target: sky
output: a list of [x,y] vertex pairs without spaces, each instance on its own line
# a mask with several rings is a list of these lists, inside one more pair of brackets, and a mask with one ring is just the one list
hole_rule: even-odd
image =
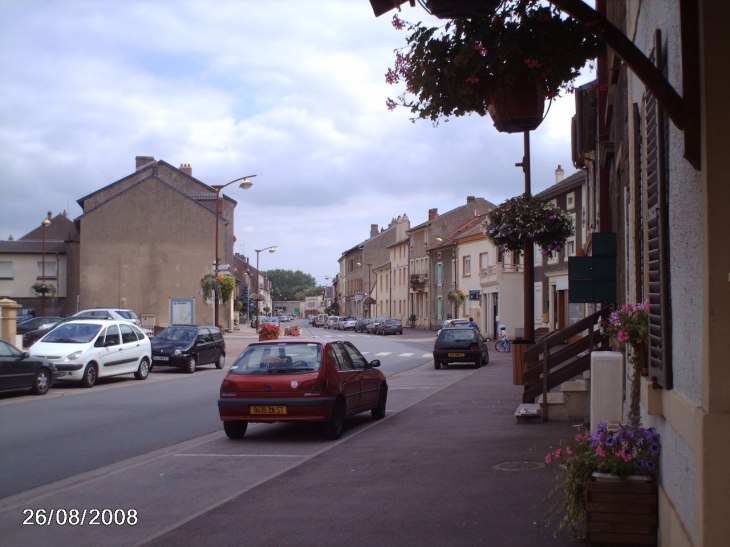
[[[515,166],[523,157],[523,135],[498,133],[489,117],[459,117],[434,127],[429,120],[410,121],[412,114],[402,107],[389,112],[385,99],[401,94],[404,87],[387,85],[384,75],[393,64],[394,50],[404,46],[407,33],[392,28],[392,13],[375,18],[368,0],[218,0],[214,2],[165,0],[0,0],[0,241],[20,237],[39,226],[49,210],[55,215],[66,210],[72,220],[83,214],[77,200],[135,171],[135,156],[152,156],[173,165],[191,164],[194,177],[209,185],[220,185],[246,175],[256,174],[253,187],[245,191],[233,184],[222,192],[238,202],[235,215],[236,252],[256,259],[255,249],[276,246],[276,253],[261,253],[260,269],[300,270],[315,277],[318,284],[329,284],[324,277],[338,274],[341,254],[369,237],[371,223],[383,228],[400,215],[407,214],[413,227],[424,222],[431,207],[443,213],[466,203],[467,196],[483,197],[496,205],[524,191],[524,172]],[[574,113],[574,95],[555,100],[541,126],[531,133],[532,189],[534,194],[555,183],[555,169],[561,164],[567,177],[574,172],[570,150],[570,120]],[[436,26],[444,24],[417,6],[403,5],[401,19]],[[578,84],[592,80],[586,69]]]

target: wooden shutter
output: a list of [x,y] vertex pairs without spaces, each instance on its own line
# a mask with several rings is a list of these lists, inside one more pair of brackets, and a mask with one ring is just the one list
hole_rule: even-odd
[[[671,299],[669,277],[669,253],[667,191],[665,164],[664,129],[664,117],[660,106],[653,95],[648,90],[644,98],[645,120],[646,194],[647,214],[645,223],[647,260],[646,266],[647,284],[647,292],[650,305],[649,316],[649,375],[659,385],[667,389],[672,388],[671,353]],[[660,47],[656,47],[657,66],[661,69]],[[657,30],[656,45],[661,45],[660,31]]]

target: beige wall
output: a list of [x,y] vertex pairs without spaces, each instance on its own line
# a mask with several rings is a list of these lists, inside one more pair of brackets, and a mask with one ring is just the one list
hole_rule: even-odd
[[[200,279],[211,270],[215,252],[215,213],[155,178],[150,178],[87,213],[81,218],[80,287],[80,309],[118,306],[132,309],[140,315],[155,314],[157,325],[170,325],[170,298],[195,298],[195,323],[209,324],[213,322],[213,307],[205,304],[200,294]],[[221,221],[220,260],[232,263],[232,211],[229,228]]]

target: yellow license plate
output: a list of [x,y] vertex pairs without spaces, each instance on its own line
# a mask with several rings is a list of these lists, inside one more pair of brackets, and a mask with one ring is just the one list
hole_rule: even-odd
[[465,357],[465,354],[463,353],[450,353],[449,352],[448,357]]
[[287,414],[287,406],[250,406],[250,413],[253,415],[283,415]]

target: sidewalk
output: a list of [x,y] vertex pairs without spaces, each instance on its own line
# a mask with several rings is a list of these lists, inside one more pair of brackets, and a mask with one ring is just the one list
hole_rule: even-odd
[[[511,355],[491,353],[491,365],[474,371],[402,411],[390,411],[383,422],[291,470],[256,487],[147,544],[156,547],[190,544],[201,546],[332,546],[455,546],[487,545],[497,547],[577,546],[565,536],[556,540],[542,529],[551,500],[544,500],[554,485],[556,469],[544,467],[544,455],[563,438],[572,438],[574,429],[570,423],[543,423],[517,424],[513,414],[520,401],[521,388],[511,384]],[[465,373],[464,369],[435,370],[426,366],[389,379],[391,399],[402,390],[418,389],[417,373],[425,387],[432,379],[445,375]]]

